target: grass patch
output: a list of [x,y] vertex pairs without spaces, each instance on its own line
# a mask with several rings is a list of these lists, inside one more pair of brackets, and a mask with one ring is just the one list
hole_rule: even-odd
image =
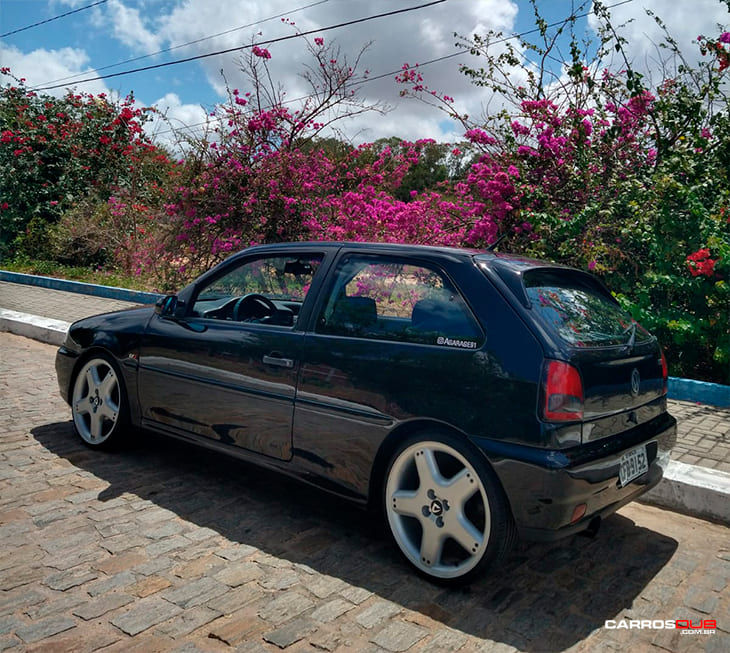
[[63,265],[56,262],[43,260],[29,260],[7,260],[0,263],[0,268],[7,271],[84,282],[92,284],[117,287],[134,290],[157,292],[152,281],[143,277],[123,274],[110,269],[71,266]]

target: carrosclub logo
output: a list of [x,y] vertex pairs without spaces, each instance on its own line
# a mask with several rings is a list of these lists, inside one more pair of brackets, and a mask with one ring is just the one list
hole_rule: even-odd
[[620,620],[606,620],[603,626],[607,629],[645,629],[660,630],[664,629],[679,630],[681,635],[703,635],[714,634],[717,626],[716,620],[712,619],[685,619],[663,620],[629,620],[624,619]]

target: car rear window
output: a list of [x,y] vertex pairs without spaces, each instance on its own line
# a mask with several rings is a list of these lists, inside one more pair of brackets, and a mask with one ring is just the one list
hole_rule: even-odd
[[645,342],[652,339],[651,335],[617,304],[600,283],[592,277],[570,270],[535,269],[526,271],[523,275],[523,283],[530,302],[542,321],[565,342],[576,347],[603,347]]

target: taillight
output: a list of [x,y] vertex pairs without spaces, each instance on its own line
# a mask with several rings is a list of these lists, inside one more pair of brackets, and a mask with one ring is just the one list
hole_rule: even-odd
[[548,421],[571,421],[583,419],[583,408],[584,398],[582,381],[578,370],[567,362],[551,360],[546,362],[543,379],[543,394],[544,398],[543,411],[543,418]]
[[668,367],[664,352],[660,350],[661,356],[661,360],[663,383],[663,395],[666,395],[668,392]]

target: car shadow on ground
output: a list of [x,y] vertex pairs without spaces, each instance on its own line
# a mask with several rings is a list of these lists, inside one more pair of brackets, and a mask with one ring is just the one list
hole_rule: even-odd
[[32,433],[43,448],[110,484],[97,498],[103,502],[127,493],[149,500],[194,525],[212,529],[231,541],[253,546],[271,555],[306,565],[320,573],[339,578],[460,631],[525,650],[558,651],[570,647],[642,600],[642,591],[671,558],[677,547],[677,541],[639,526],[618,514],[608,519],[596,538],[577,536],[552,544],[520,543],[504,566],[461,589],[446,589],[418,577],[397,555],[377,517],[336,498],[254,466],[173,440],[149,435],[128,449],[112,453],[90,450],[81,444],[68,421],[34,428]]

